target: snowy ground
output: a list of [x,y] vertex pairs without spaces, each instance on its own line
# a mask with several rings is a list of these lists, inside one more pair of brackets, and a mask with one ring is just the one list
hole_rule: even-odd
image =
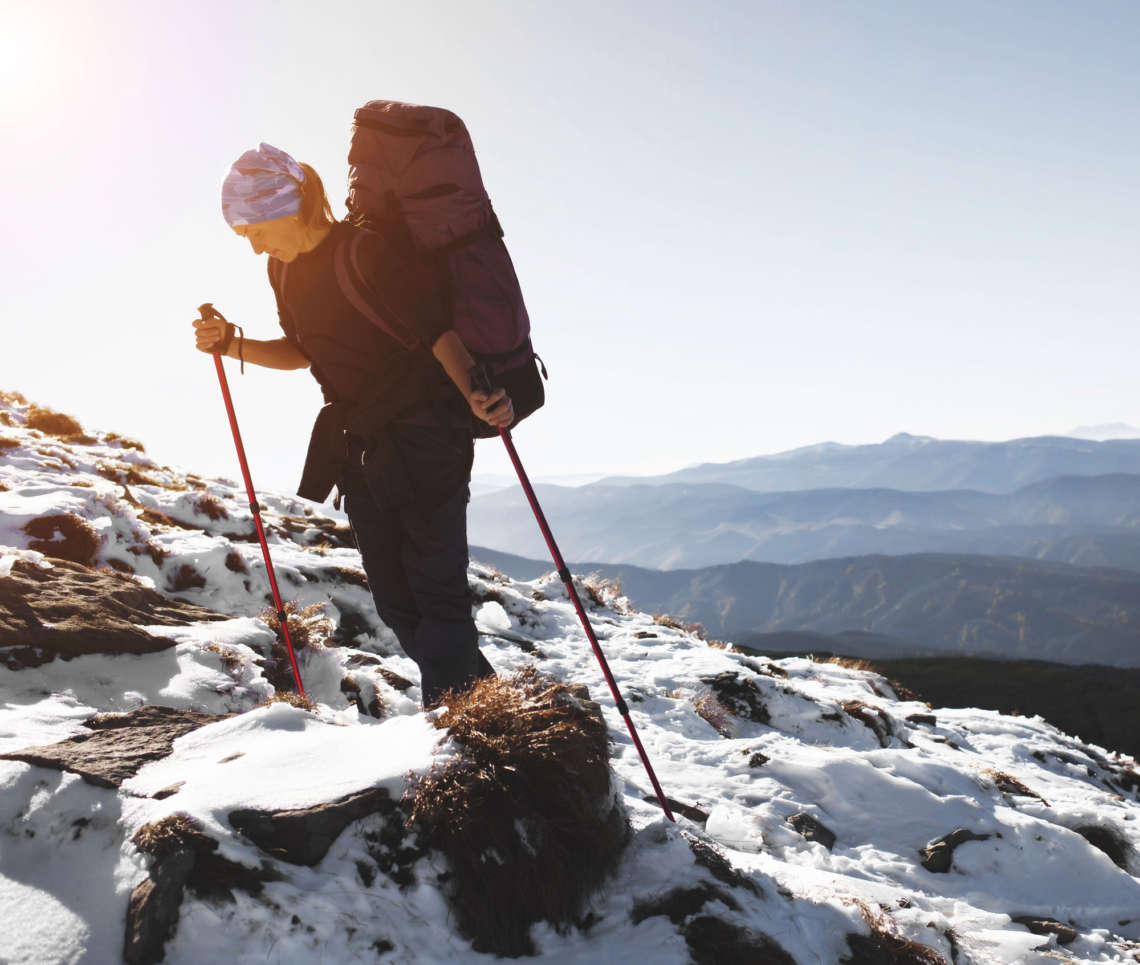
[[[523,584],[473,562],[470,575],[484,652],[500,672],[531,665],[560,680],[585,683],[603,707],[613,738],[613,760],[635,834],[617,872],[593,901],[594,924],[586,930],[534,929],[543,962],[690,962],[687,941],[669,917],[633,912],[671,889],[712,885],[719,890],[702,912],[774,939],[800,964],[837,962],[850,953],[844,936],[879,930],[919,942],[950,962],[1132,961],[1140,946],[1140,804],[1134,762],[1069,737],[1042,721],[979,710],[945,710],[902,699],[876,674],[806,659],[766,661],[716,647],[630,607],[611,587],[586,594],[592,619],[666,793],[696,810],[671,825],[654,802],[643,770],[561,584],[550,577]],[[0,409],[0,580],[20,558],[46,565],[25,525],[54,514],[78,516],[94,531],[94,562],[232,619],[150,631],[177,641],[172,649],[142,656],[101,654],[0,673],[0,753],[48,743],[79,733],[90,715],[152,703],[236,715],[181,737],[170,757],[147,766],[118,790],[95,787],[74,774],[0,760],[0,963],[120,962],[127,897],[146,876],[146,859],[129,841],[136,829],[171,813],[192,815],[232,861],[256,867],[266,856],[228,825],[233,807],[299,808],[380,784],[399,796],[409,773],[424,773],[437,758],[439,734],[418,710],[418,691],[395,689],[392,673],[415,681],[416,671],[374,615],[355,551],[343,545],[343,521],[290,496],[261,495],[282,592],[301,606],[324,602],[338,645],[303,651],[300,668],[317,712],[262,702],[274,692],[256,658],[274,635],[257,616],[266,603],[265,573],[244,493],[228,480],[206,480],[155,465],[142,453],[105,438],[71,443],[26,427],[24,405],[7,399]],[[453,962],[487,960],[455,933],[437,880],[441,858],[420,858],[409,886],[377,873],[367,884],[358,866],[375,819],[350,824],[324,860],[311,869],[286,865],[257,898],[237,891],[232,904],[187,897],[165,959],[169,963]],[[948,873],[929,872],[919,863],[922,848],[958,827],[989,837],[959,845]],[[692,839],[715,846],[752,886],[717,883],[693,857]],[[1078,937],[1064,946],[1013,921],[1023,915],[1070,922]],[[832,848],[803,836],[787,819],[799,813],[815,818],[836,835]],[[1090,827],[1108,834],[1123,848],[1123,868],[1088,840]],[[753,710],[717,692],[717,679],[758,698]],[[341,688],[350,679],[381,714],[369,717]],[[159,800],[149,795],[179,782],[178,792]]]

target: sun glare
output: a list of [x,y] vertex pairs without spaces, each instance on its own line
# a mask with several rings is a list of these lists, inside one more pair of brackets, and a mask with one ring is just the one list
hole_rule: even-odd
[[47,6],[41,12],[31,5],[5,4],[3,12],[4,27],[0,34],[0,107],[6,116],[17,116],[43,109],[50,98],[50,94],[64,78],[69,54],[70,40],[69,32],[56,30],[50,21]]

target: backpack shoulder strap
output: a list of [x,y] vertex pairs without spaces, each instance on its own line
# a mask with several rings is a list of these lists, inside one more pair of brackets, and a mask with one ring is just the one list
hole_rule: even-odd
[[[385,304],[385,315],[379,313],[368,298],[364,297],[354,278],[363,278],[359,262],[359,248],[364,235],[363,231],[356,231],[348,242],[339,246],[334,257],[335,272],[339,288],[351,305],[374,325],[409,349],[416,347],[418,339],[398,318]],[[376,292],[370,287],[368,293],[378,300]]]

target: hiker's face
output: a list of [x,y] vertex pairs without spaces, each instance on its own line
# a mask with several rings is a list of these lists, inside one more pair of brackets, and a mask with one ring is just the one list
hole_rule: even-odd
[[289,216],[269,221],[250,225],[240,225],[232,228],[238,235],[247,239],[256,254],[265,252],[283,262],[291,262],[303,249],[306,233],[299,217]]

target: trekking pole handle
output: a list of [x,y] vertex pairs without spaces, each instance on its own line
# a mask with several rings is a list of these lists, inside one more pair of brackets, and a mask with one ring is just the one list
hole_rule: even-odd
[[198,308],[200,320],[207,321],[215,319],[219,320],[228,325],[228,320],[216,309],[212,303],[202,303]]
[[493,392],[493,387],[488,373],[485,366],[482,362],[477,362],[470,370],[470,376],[473,389],[479,391],[489,394]]

